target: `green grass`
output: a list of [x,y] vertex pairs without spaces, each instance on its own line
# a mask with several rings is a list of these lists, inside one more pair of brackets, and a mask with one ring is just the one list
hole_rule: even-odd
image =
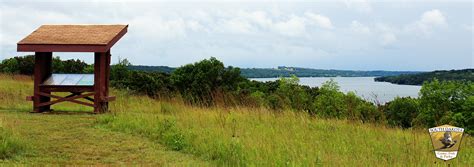
[[[31,111],[31,102],[24,101],[24,96],[32,94],[30,78],[16,79],[6,76],[0,76],[0,115],[6,125],[10,126],[15,134],[32,145],[31,153],[23,155],[15,160],[2,161],[6,163],[63,164],[154,164],[173,166],[187,166],[191,165],[204,166],[210,165],[241,166],[430,166],[444,164],[435,158],[426,129],[405,129],[391,128],[376,124],[366,124],[345,120],[322,119],[305,114],[288,111],[276,112],[261,108],[201,108],[184,105],[178,100],[167,102],[151,99],[147,97],[131,95],[126,92],[113,90],[112,94],[117,95],[117,101],[110,103],[111,113],[96,115],[84,114],[89,108],[67,103],[52,107],[53,109],[69,111],[56,114],[31,114],[23,111]],[[453,166],[468,166],[474,163],[474,145],[472,137],[465,137],[462,142],[461,150],[457,158],[448,162]]]
[[[15,153],[15,157],[9,157],[6,159],[0,159],[0,166],[21,164],[34,165],[45,165],[49,164],[62,165],[105,165],[109,164],[124,165],[142,164],[153,166],[210,166],[209,162],[204,161],[191,155],[185,154],[172,150],[149,139],[98,127],[96,124],[98,115],[87,113],[92,111],[91,108],[66,103],[53,107],[57,112],[38,114],[29,113],[31,110],[31,102],[25,100],[25,96],[32,94],[32,88],[31,79],[27,77],[17,76],[0,76],[0,121],[13,137],[8,140],[16,142],[7,145],[10,150],[17,150],[25,144],[27,145],[20,155]],[[14,144],[18,141],[22,141],[18,144]]]
[[14,135],[11,131],[5,127],[4,128],[1,122],[0,123],[0,160],[5,160],[14,159],[23,154],[27,152],[28,148],[28,143],[27,143]]
[[[98,122],[103,126],[113,130],[150,138],[172,149],[198,156],[203,159],[217,161],[220,165],[281,166],[316,166],[320,165],[341,166],[351,166],[355,164],[359,166],[404,166],[408,165],[423,166],[441,162],[434,157],[428,134],[422,130],[403,130],[372,124],[364,124],[342,120],[328,120],[311,117],[305,114],[289,112],[275,113],[262,109],[204,109],[174,105],[174,112],[162,113],[162,107],[166,105],[169,111],[170,105],[162,102],[158,102],[152,106],[143,105],[142,110],[129,111],[125,109],[112,115],[102,115]],[[462,142],[463,149],[457,159],[450,161],[453,165],[465,166],[474,162],[472,141],[471,137],[466,137]]]

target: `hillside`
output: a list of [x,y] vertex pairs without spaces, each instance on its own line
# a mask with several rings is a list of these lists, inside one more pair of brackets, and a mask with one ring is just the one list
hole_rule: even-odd
[[343,77],[366,77],[387,76],[391,76],[403,74],[414,74],[419,72],[411,71],[365,71],[343,70],[337,70],[329,69],[331,70],[319,69],[304,68],[294,67],[278,67],[277,69],[271,68],[245,68],[241,69],[241,73],[243,77],[250,78],[267,78],[284,77],[288,77],[292,75],[299,77],[338,77],[336,76]]
[[414,74],[405,74],[394,76],[384,76],[375,78],[375,81],[382,82],[388,82],[396,84],[411,85],[421,85],[426,81],[431,81],[436,78],[437,79],[441,81],[446,81],[444,80],[452,81],[450,80],[459,81],[469,81],[474,82],[474,69],[465,69],[461,70],[453,70],[445,71],[441,70],[441,71],[426,72]]
[[[404,74],[415,74],[420,72],[414,71],[384,71],[380,70],[376,71],[365,71],[343,70],[337,70],[329,69],[331,70],[292,67],[280,66],[277,68],[240,68],[241,75],[247,78],[265,78],[288,77],[294,75],[298,77],[338,77],[336,76],[345,77],[367,77],[388,76],[392,76]],[[161,66],[150,66],[134,65],[127,67],[132,70],[161,72],[170,73],[176,69],[175,67]]]
[[[163,166],[283,166],[352,166],[356,164],[360,166],[426,166],[435,163],[442,164],[442,160],[437,160],[433,155],[431,143],[425,129],[405,129],[391,128],[377,124],[363,124],[358,121],[323,119],[298,112],[284,111],[277,113],[263,108],[227,107],[200,108],[184,105],[180,100],[162,101],[143,96],[134,95],[124,91],[112,90],[111,94],[116,95],[118,99],[110,104],[112,112],[99,115],[86,114],[90,108],[68,103],[53,106],[54,112],[39,114],[28,113],[31,109],[31,103],[23,98],[32,93],[32,77],[0,75],[0,129],[12,132],[10,133],[0,133],[0,139],[13,138],[12,142],[16,144],[17,152],[10,152],[11,157],[0,161],[0,165],[28,164],[91,165],[120,165],[143,164]],[[474,163],[474,143],[472,137],[463,138],[461,151],[456,159],[449,161],[452,166],[467,166]]]

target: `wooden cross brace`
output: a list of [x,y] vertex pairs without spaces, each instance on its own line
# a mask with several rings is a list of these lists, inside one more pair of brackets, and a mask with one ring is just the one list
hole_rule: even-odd
[[41,103],[37,106],[39,107],[43,106],[47,106],[62,102],[68,101],[71,102],[88,106],[93,107],[95,107],[95,105],[91,103],[88,103],[81,101],[75,99],[83,98],[90,101],[94,101],[95,100],[91,98],[88,96],[92,96],[96,93],[93,92],[84,94],[81,93],[83,92],[71,92],[71,94],[67,96],[63,97],[51,94],[40,92],[38,92],[39,95],[57,99],[52,101]]

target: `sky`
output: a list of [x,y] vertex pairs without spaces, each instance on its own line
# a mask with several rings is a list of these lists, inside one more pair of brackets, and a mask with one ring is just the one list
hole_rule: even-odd
[[[65,2],[56,0],[25,1],[19,0],[10,1],[0,0],[0,59],[34,53],[16,52],[16,43],[43,24],[129,24],[128,32],[112,49],[112,63],[125,58],[135,65],[156,65],[177,67],[215,56],[227,66],[267,68],[274,68],[278,66],[290,66],[322,69],[423,71],[474,68],[473,43],[473,1],[418,1],[408,0],[386,1],[352,0],[312,1],[144,1],[85,1],[74,0]],[[63,59],[79,58],[89,63],[93,61],[92,53],[53,53]]]

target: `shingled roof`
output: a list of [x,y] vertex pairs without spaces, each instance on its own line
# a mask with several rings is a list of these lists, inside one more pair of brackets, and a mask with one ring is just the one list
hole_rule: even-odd
[[128,25],[43,25],[22,40],[17,45],[17,49],[20,53],[22,51],[29,52],[104,52],[110,49],[127,31]]

